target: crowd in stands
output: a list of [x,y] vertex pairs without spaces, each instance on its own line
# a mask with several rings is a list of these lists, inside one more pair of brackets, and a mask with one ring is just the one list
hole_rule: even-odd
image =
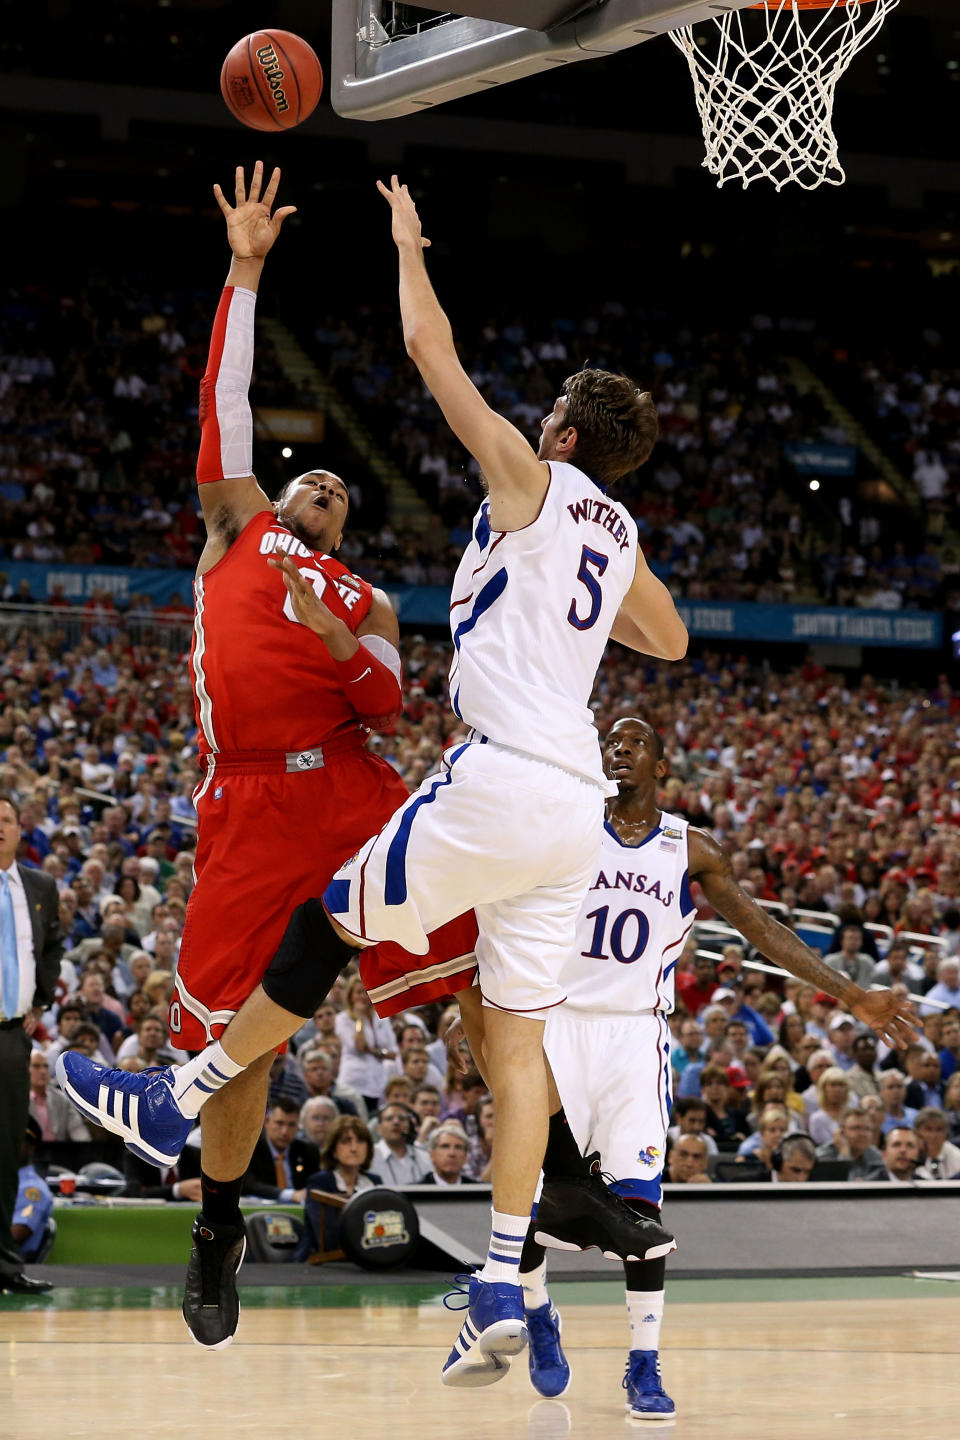
[[[829,1160],[856,1177],[937,1180],[960,1172],[960,840],[960,697],[943,677],[930,692],[862,677],[855,686],[814,664],[776,677],[714,653],[672,668],[611,646],[593,701],[599,730],[637,707],[663,733],[670,770],[660,796],[664,807],[711,831],[723,843],[742,886],[800,930],[814,923],[828,962],[859,981],[900,985],[919,998],[922,1026],[913,1045],[889,1052],[820,991],[748,968],[749,957],[733,935],[691,938],[677,967],[674,1062],[677,1105],[668,1174],[673,1180],[762,1178],[790,1141],[790,1174]],[[128,636],[32,639],[27,630],[9,639],[0,657],[0,788],[21,806],[22,862],[44,868],[58,882],[65,952],[57,998],[33,1038],[32,1105],[43,1143],[90,1139],[90,1131],[51,1081],[51,1062],[67,1046],[134,1069],[181,1058],[166,1018],[193,878],[195,727],[185,658],[131,643]],[[461,1076],[447,1058],[441,1007],[380,1022],[356,977],[343,980],[273,1068],[266,1128],[247,1182],[253,1196],[299,1198],[311,1173],[347,1193],[372,1182],[455,1184],[488,1178],[495,1116],[478,1072]],[[415,636],[403,641],[407,703],[394,732],[369,741],[414,788],[461,731],[446,702],[446,646]],[[188,1149],[183,1172],[164,1175],[127,1161],[128,1193],[194,1199],[197,1184]],[[694,886],[702,926],[716,919]]]
[[[566,376],[586,363],[627,371],[652,390],[661,417],[661,437],[650,463],[617,489],[636,517],[650,565],[678,597],[694,600],[800,601],[819,598],[878,607],[934,606],[959,587],[960,566],[938,535],[915,541],[901,509],[861,510],[846,496],[840,501],[839,549],[832,553],[825,536],[837,524],[835,504],[818,516],[784,449],[795,442],[843,443],[847,438],[815,391],[799,389],[786,358],[800,343],[793,331],[759,315],[732,332],[692,328],[660,312],[636,312],[614,300],[582,313],[494,314],[463,339],[463,361],[484,396],[534,440]],[[5,292],[0,309],[0,560],[191,569],[202,545],[202,527],[193,476],[198,435],[197,397],[217,294],[177,289],[155,297],[100,273],[78,294],[65,296],[41,285]],[[350,321],[328,316],[305,337],[314,358],[420,492],[432,517],[424,530],[400,530],[382,518],[382,494],[373,476],[327,444],[350,484],[355,509],[341,557],[375,583],[449,584],[481,494],[478,471],[451,434],[405,355],[392,306],[359,307]],[[270,340],[258,331],[252,396],[255,406],[316,406],[316,396],[286,378]],[[916,420],[918,472],[958,460],[948,432],[954,386],[937,372],[916,389],[938,395],[926,440]],[[302,448],[288,465],[274,443],[256,450],[256,468],[270,494],[300,466]],[[36,599],[30,592],[0,581],[0,600]]]

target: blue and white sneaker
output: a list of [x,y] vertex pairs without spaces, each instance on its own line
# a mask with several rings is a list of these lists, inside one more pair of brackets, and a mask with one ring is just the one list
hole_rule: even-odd
[[173,1071],[169,1066],[136,1073],[106,1067],[75,1051],[65,1051],[56,1060],[56,1074],[64,1093],[83,1114],[107,1130],[123,1138],[129,1151],[150,1163],[164,1168],[175,1164],[196,1121],[182,1114],[173,1094]]
[[525,1311],[529,1334],[529,1350],[528,1357],[530,1378],[534,1388],[541,1396],[552,1399],[564,1395],[571,1381],[571,1370],[561,1346],[561,1318],[552,1301],[545,1305],[536,1309]]
[[[468,1313],[442,1371],[441,1378],[444,1385],[462,1388],[482,1387],[495,1383],[507,1373],[512,1357],[525,1347],[528,1336],[522,1290],[519,1284],[487,1282],[475,1275],[469,1278],[469,1290],[466,1294]],[[464,1296],[465,1292],[460,1289],[444,1298],[448,1309],[465,1308],[448,1303],[456,1295]]]
[[622,1384],[627,1393],[627,1409],[631,1418],[651,1422],[672,1422],[677,1417],[675,1404],[662,1387],[659,1365],[659,1356],[657,1351],[630,1350],[624,1378]]

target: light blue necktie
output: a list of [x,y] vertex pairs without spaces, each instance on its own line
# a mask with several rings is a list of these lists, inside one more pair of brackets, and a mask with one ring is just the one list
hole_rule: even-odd
[[6,871],[0,871],[0,955],[2,959],[2,987],[0,999],[5,1016],[8,1020],[16,1018],[19,1004],[19,969],[15,917],[9,877]]

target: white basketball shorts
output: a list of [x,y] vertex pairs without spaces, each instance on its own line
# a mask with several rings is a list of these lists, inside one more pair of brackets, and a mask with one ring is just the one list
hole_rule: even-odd
[[446,751],[440,772],[428,778],[378,834],[339,870],[322,898],[330,914],[349,933],[370,943],[391,940],[418,956],[428,952],[427,934],[473,907],[479,926],[477,957],[483,1001],[492,1007],[533,1014],[561,1003],[566,996],[558,978],[575,943],[578,916],[600,852],[605,799],[600,787],[565,770],[494,742],[475,739]]
[[671,1100],[670,1030],[665,1016],[655,1013],[627,1016],[580,1010],[564,1004],[548,1014],[543,1041],[573,1135],[585,1156],[599,1150],[602,1169],[616,1178],[610,1188],[617,1194],[645,1199],[658,1206],[662,1204],[662,1178]]

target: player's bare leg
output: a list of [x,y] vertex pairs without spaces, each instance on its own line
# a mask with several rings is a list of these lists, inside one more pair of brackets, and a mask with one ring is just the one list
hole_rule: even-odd
[[269,1082],[269,1073],[275,1054],[271,1051],[262,1055],[244,1070],[233,1083],[216,1092],[203,1109],[201,1120],[201,1163],[203,1174],[215,1181],[228,1182],[239,1180],[247,1169],[263,1125]]
[[548,1118],[548,1076],[542,1041],[544,1021],[488,1007],[484,1016],[484,1047],[489,1078],[496,1104],[497,1138],[493,1159],[493,1201],[495,1211],[528,1216],[533,1202],[547,1140]]

